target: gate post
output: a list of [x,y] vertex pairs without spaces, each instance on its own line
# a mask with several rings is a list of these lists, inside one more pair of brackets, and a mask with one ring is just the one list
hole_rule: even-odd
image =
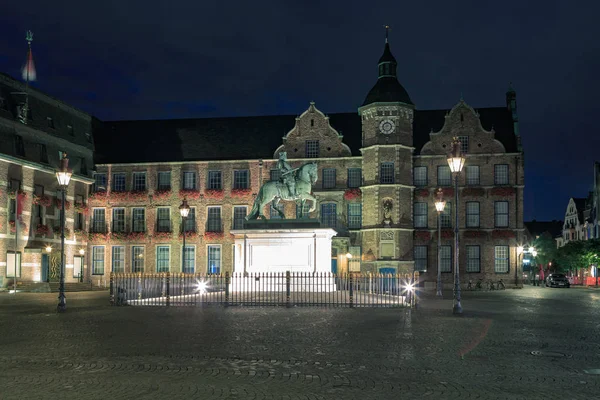
[[115,305],[114,286],[114,274],[112,271],[110,274],[110,286],[109,284],[110,290],[110,305],[113,306]]
[[230,281],[230,276],[229,271],[226,271],[225,274],[225,304],[223,304],[227,307],[229,304],[230,291],[229,287]]
[[290,300],[290,292],[291,276],[290,271],[286,271],[286,307],[289,308],[291,307]]
[[354,292],[353,284],[354,286],[353,279],[353,275],[351,272],[349,275],[349,304],[350,308],[353,308],[354,306],[353,302],[354,300],[353,298]]
[[170,272],[166,272],[166,306],[169,307],[170,305]]

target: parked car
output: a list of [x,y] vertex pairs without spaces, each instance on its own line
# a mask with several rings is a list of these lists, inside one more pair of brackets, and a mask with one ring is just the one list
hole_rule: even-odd
[[553,273],[555,274],[549,274],[547,278],[545,283],[546,287],[564,287],[569,288],[570,286],[569,280],[567,278],[564,274],[557,274]]

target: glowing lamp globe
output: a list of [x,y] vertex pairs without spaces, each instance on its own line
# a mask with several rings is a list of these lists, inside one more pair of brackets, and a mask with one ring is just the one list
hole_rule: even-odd
[[439,190],[438,188],[437,197],[435,203],[435,207],[438,213],[439,213],[443,212],[446,204],[446,202],[443,198],[443,193],[441,187]]
[[190,208],[188,204],[186,199],[185,198],[182,202],[182,203],[179,208],[181,216],[185,218],[186,217],[189,215]]
[[447,159],[450,169],[452,173],[457,173],[461,172],[465,162],[465,158],[463,156],[461,152],[461,147],[460,149],[461,144],[457,137],[453,139],[452,146],[452,150]]
[[518,246],[517,249],[517,254],[519,254],[523,253],[524,249],[524,247],[522,246]]
[[65,187],[67,187],[70,181],[72,173],[68,168],[68,160],[66,157],[66,153],[63,153],[61,161],[61,166],[59,170],[55,173],[57,179],[60,186]]

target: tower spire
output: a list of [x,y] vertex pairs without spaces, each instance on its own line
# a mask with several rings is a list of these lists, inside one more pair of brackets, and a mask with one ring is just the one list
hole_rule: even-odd
[[385,34],[385,43],[388,43],[389,30],[391,29],[389,25],[384,25],[385,31],[386,31]]
[[28,48],[27,59],[25,65],[22,70],[22,77],[25,81],[26,85],[25,92],[25,104],[21,108],[20,112],[19,119],[23,124],[27,124],[28,118],[28,110],[29,106],[28,101],[28,97],[29,81],[36,81],[36,73],[35,66],[33,60],[31,46],[33,39],[33,32],[29,30],[26,33],[26,40],[28,43]]

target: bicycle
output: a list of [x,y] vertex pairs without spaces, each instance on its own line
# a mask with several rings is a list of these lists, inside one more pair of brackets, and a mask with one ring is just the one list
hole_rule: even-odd
[[496,290],[496,288],[493,281],[489,280],[487,284],[487,288],[489,292],[490,291]]
[[479,278],[476,284],[475,289],[478,290],[482,290],[483,286],[483,279],[481,278]]
[[506,288],[504,283],[502,279],[500,279],[497,283],[497,290],[505,290]]
[[474,291],[473,284],[472,286],[473,282],[472,279],[469,279],[468,284],[466,290],[472,291],[473,289]]

